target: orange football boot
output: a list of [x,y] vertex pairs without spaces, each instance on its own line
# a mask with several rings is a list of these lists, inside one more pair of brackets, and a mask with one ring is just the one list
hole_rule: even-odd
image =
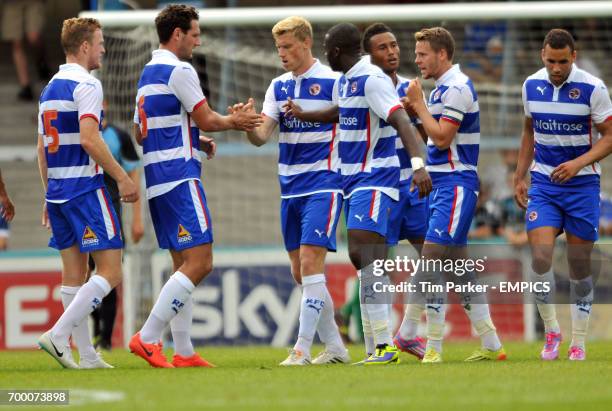
[[147,361],[152,367],[159,368],[175,368],[172,364],[168,362],[163,352],[163,348],[161,343],[145,343],[141,340],[139,332],[132,336],[129,343],[129,348],[131,352]]
[[201,357],[198,353],[196,353],[189,357],[184,357],[177,354],[173,355],[172,364],[175,368],[190,367],[200,367],[215,368],[216,366],[210,363],[206,360]]

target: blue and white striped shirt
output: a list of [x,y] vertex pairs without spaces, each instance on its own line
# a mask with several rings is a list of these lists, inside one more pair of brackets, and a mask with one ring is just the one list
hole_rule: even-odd
[[38,133],[42,136],[45,149],[48,182],[46,196],[47,202],[62,203],[85,193],[104,187],[102,168],[98,166],[82,147],[80,141],[80,120],[87,117],[92,117],[100,124],[103,114],[102,110],[103,94],[101,83],[79,64],[63,64],[42,92],[39,100]]
[[470,79],[460,70],[459,65],[454,65],[435,82],[435,87],[430,94],[428,105],[429,111],[437,121],[449,121],[459,126],[456,134],[449,148],[441,150],[436,147],[431,139],[428,140],[427,169],[431,177],[434,188],[445,186],[462,186],[475,191],[479,191],[479,183],[477,173],[477,167],[479,154],[480,132],[479,103],[476,92]]
[[534,160],[531,167],[532,185],[560,191],[575,191],[590,187],[599,190],[601,168],[598,162],[581,169],[576,176],[563,184],[555,183],[550,180],[551,173],[558,165],[576,158],[590,150],[592,146],[598,139],[598,135],[593,136],[592,123],[599,124],[612,119],[612,105],[607,88],[602,81],[574,65],[567,80],[557,88],[550,82],[546,69],[542,69],[527,78],[523,85],[523,102],[526,116],[532,119],[535,147]]
[[339,108],[340,140],[339,151],[344,193],[347,199],[354,191],[365,190],[379,190],[397,201],[399,197],[398,189],[400,168],[396,150],[397,131],[386,120],[396,109],[402,109],[397,92],[390,78],[378,67],[372,64],[369,56],[365,56],[340,79]]
[[138,85],[134,122],[139,125],[143,136],[143,159],[148,199],[165,194],[186,180],[199,180],[201,175],[201,153],[199,149],[199,130],[189,115],[206,101],[202,91],[196,71],[191,64],[179,60],[171,51],[159,49],[152,52],[152,60],[144,67]]
[[279,123],[279,150],[278,171],[282,198],[289,198],[323,192],[341,192],[341,180],[338,172],[339,168],[337,129],[337,124],[301,121],[294,117],[285,117],[283,106],[289,97],[305,111],[317,111],[326,109],[334,105],[340,75],[316,60],[314,64],[303,74],[295,77],[290,71],[274,79],[267,90],[262,112]]

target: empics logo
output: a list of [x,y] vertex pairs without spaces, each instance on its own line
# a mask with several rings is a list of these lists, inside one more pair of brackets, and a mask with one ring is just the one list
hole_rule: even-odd
[[179,223],[178,228],[178,233],[177,235],[178,243],[185,243],[190,242],[192,241],[192,237],[189,231],[185,229],[183,225]]
[[95,233],[93,231],[89,226],[86,226],[82,237],[82,245],[85,246],[90,246],[99,244],[99,240]]

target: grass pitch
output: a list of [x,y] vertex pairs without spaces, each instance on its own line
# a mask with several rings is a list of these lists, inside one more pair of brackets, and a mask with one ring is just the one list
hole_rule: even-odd
[[[566,358],[553,362],[543,362],[537,359],[541,344],[510,343],[505,346],[510,358],[504,362],[465,363],[461,361],[477,346],[475,341],[471,344],[445,344],[444,364],[419,364],[414,357],[402,353],[400,365],[376,367],[360,367],[339,365],[281,368],[276,365],[287,356],[287,350],[264,347],[212,347],[199,350],[204,357],[219,367],[214,369],[152,369],[142,360],[121,349],[105,354],[105,359],[117,368],[110,370],[64,370],[48,355],[40,351],[16,352],[0,352],[0,389],[67,389],[71,390],[70,407],[21,406],[13,410],[58,408],[80,410],[187,410],[204,409],[227,410],[382,410],[518,410],[612,410],[612,344],[605,342],[588,344],[587,361],[582,363],[569,362]],[[350,353],[355,361],[362,359],[362,346],[353,346]]]

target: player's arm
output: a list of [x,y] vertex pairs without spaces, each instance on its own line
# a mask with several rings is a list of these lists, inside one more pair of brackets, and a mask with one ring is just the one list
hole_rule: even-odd
[[432,188],[432,183],[429,175],[425,169],[420,147],[417,139],[412,131],[412,126],[409,117],[405,111],[400,108],[392,112],[387,119],[387,122],[391,124],[398,132],[398,134],[406,150],[409,154],[411,158],[412,167],[414,171],[412,184],[418,188],[419,192],[419,197],[422,198],[429,194]]
[[14,216],[15,212],[14,210],[14,206],[8,194],[2,177],[1,170],[0,171],[0,202],[2,217],[7,221],[11,221]]
[[113,157],[100,135],[98,119],[92,116],[82,116],[79,123],[80,131],[80,141],[83,148],[94,161],[108,174],[117,182],[122,201],[127,202],[135,202],[138,198],[138,190],[135,184],[128,175]]
[[525,115],[518,158],[517,167],[513,177],[514,195],[515,202],[522,208],[527,209],[527,194],[528,190],[526,181],[525,180],[527,172],[533,160],[534,154],[534,133],[533,129],[532,118]]
[[207,132],[223,131],[232,129],[244,131],[249,131],[259,126],[262,122],[261,116],[254,111],[250,109],[254,103],[251,98],[250,101],[244,106],[242,110],[237,110],[228,115],[221,115],[210,108],[206,100],[200,101],[194,108],[190,115],[200,130]]
[[396,91],[388,77],[378,77],[372,76],[366,81],[365,88],[365,97],[369,106],[379,117],[384,119],[396,129],[405,149],[411,157],[411,164],[414,172],[411,186],[417,186],[421,198],[427,195],[431,191],[432,183],[429,175],[425,169],[419,144],[412,131],[412,127],[410,119],[399,100]]
[[[427,144],[428,136],[426,131],[416,112],[413,110],[407,97],[402,97],[400,100],[403,106],[410,118],[419,135],[425,144]],[[423,97],[423,103],[426,105],[425,97]]]
[[286,115],[295,117],[302,121],[329,123],[337,123],[339,120],[339,110],[337,105],[334,105],[322,110],[312,111],[303,111],[300,106],[289,98],[283,107]]
[[102,106],[103,96],[101,83],[96,80],[94,81],[80,83],[74,90],[73,95],[78,111],[80,140],[81,146],[94,161],[108,174],[117,182],[122,201],[129,202],[135,201],[138,197],[138,191],[136,186],[116,160],[113,157],[101,136],[99,130],[100,115],[102,112]]
[[250,143],[258,147],[263,145],[267,143],[272,135],[274,130],[278,124],[277,121],[270,117],[263,115],[263,123],[258,127],[246,132],[247,137]]
[[435,120],[429,111],[422,97],[422,90],[419,79],[411,80],[407,90],[407,97],[411,107],[421,121],[424,129],[425,135],[429,137],[438,149],[443,150],[449,148],[459,128],[461,120],[457,121],[455,119],[443,115],[439,121]]
[[556,167],[551,174],[551,180],[558,183],[564,183],[576,175],[581,169],[590,165],[608,156],[612,151],[612,105],[608,91],[602,81],[594,90],[591,97],[591,116],[596,128],[600,134],[600,139],[593,145],[589,151],[574,159],[563,163]]
[[[39,132],[37,142],[37,157],[38,165],[44,192],[45,193],[47,192],[48,176],[48,169],[45,152],[42,133],[41,135]],[[41,222],[42,225],[50,229],[47,213],[46,206],[46,201],[44,201]]]

